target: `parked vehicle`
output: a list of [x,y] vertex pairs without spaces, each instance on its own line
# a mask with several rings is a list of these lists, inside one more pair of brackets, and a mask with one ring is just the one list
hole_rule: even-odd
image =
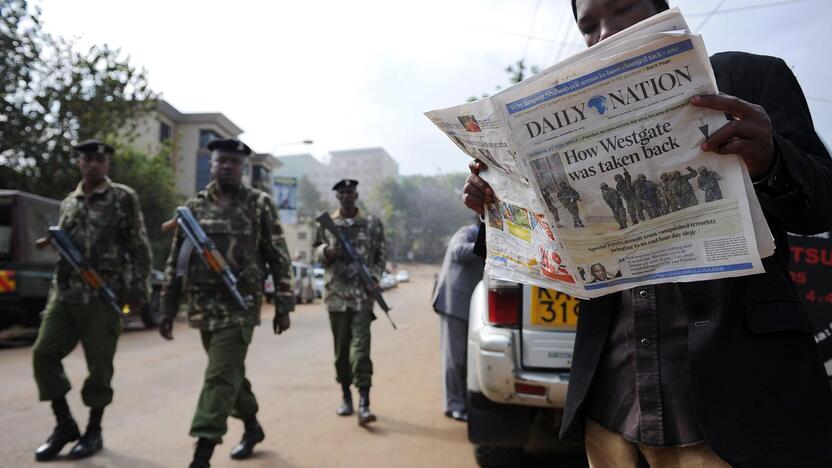
[[50,225],[58,224],[60,201],[16,190],[0,190],[0,329],[15,325],[22,325],[26,327],[38,326],[40,321],[40,313],[44,308],[49,290],[53,271],[58,255],[53,249],[38,249],[34,241],[46,234]]
[[314,288],[317,298],[322,298],[324,293],[325,287],[325,271],[323,268],[315,267],[312,270],[313,280],[313,284]]
[[396,274],[396,279],[398,283],[408,282],[410,281],[410,277],[408,271],[404,270],[399,270]]
[[468,400],[468,438],[475,446],[475,456],[479,465],[485,467],[516,466],[520,459],[522,449],[530,439],[533,420],[549,421],[548,428],[552,431],[551,440],[555,441],[564,406],[572,359],[579,304],[577,300],[559,292],[502,281],[486,277],[477,287],[472,296],[469,319],[467,378]]
[[313,282],[312,268],[310,265],[300,262],[292,262],[294,285],[295,299],[298,304],[314,302],[316,295]]
[[379,284],[382,290],[387,290],[398,286],[395,276],[387,272],[384,272],[380,281]]

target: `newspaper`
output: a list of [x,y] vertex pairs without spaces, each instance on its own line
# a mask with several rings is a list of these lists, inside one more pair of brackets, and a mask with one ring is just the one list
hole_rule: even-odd
[[425,114],[465,153],[486,163],[490,169],[480,174],[492,187],[499,201],[486,208],[487,270],[492,276],[555,289],[575,297],[591,298],[642,285],[748,275],[763,272],[761,258],[772,254],[775,246],[746,169],[738,157],[702,152],[699,146],[728,121],[723,113],[690,105],[690,97],[718,92],[702,37],[691,34],[679,10],[675,8],[644,21],[492,97]]

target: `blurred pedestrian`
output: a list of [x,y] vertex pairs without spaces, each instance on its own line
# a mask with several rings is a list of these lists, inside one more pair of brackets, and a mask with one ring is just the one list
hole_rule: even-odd
[[[121,327],[120,317],[72,268],[66,260],[60,259],[56,266],[47,304],[33,350],[34,375],[41,401],[50,401],[58,424],[51,435],[35,452],[36,461],[46,461],[55,458],[67,443],[78,440],[69,453],[70,459],[88,457],[103,448],[101,424],[104,410],[112,401],[113,360]],[[82,179],[75,190],[61,202],[59,225],[79,251],[113,290],[120,304],[128,303],[131,311],[139,311],[147,301],[151,256],[150,247],[137,193],[129,187],[113,182],[107,177],[114,148],[97,140],[89,140],[75,147]],[[91,409],[86,431],[82,436],[64,397],[71,388],[61,362],[80,342],[83,348],[89,374],[81,391],[83,402]]]
[[444,385],[445,415],[460,421],[467,421],[466,392],[466,359],[468,318],[471,295],[477,284],[483,277],[484,263],[482,258],[474,254],[473,250],[479,229],[479,223],[462,227],[452,237],[447,248],[432,302],[435,311],[439,314],[441,323],[441,346],[442,372]]
[[203,386],[191,425],[190,435],[198,438],[190,468],[207,468],[215,447],[226,433],[228,416],[243,420],[244,432],[241,440],[231,451],[231,459],[244,459],[251,456],[255,445],[265,439],[265,434],[256,417],[259,406],[245,371],[245,360],[255,327],[260,323],[264,279],[269,272],[275,283],[273,330],[277,335],[290,327],[289,312],[294,309],[294,298],[291,288],[291,262],[274,201],[267,193],[242,185],[242,174],[246,158],[252,152],[248,146],[235,139],[212,140],[207,146],[212,152],[211,170],[213,181],[186,204],[237,276],[237,289],[246,298],[247,306],[244,310],[229,293],[220,276],[206,266],[180,228],[176,230],[166,268],[166,281],[162,298],[163,317],[159,330],[164,339],[172,339],[173,322],[181,301],[188,303],[188,318],[190,326],[200,330],[202,344],[208,357]]

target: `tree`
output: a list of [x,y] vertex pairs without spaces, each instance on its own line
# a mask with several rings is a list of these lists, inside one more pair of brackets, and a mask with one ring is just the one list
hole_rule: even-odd
[[458,228],[474,220],[472,213],[460,201],[461,192],[466,176],[463,172],[436,176],[406,176],[396,180],[391,178],[379,190],[383,208],[381,214],[385,227],[385,232],[389,245],[390,258],[394,260],[414,260],[426,262],[441,261],[449,239]]
[[110,176],[113,181],[127,185],[134,189],[139,197],[153,253],[154,267],[162,269],[169,253],[173,233],[161,233],[160,225],[172,216],[177,205],[183,201],[175,188],[175,178],[170,161],[171,147],[167,147],[158,155],[148,155],[126,146],[116,147],[111,166]]
[[304,174],[298,181],[298,215],[299,219],[310,219],[314,220],[321,213],[329,209],[329,205],[324,201],[322,196]]
[[0,186],[25,190],[47,196],[61,198],[73,188],[78,178],[72,145],[87,138],[98,137],[113,142],[130,139],[133,124],[145,113],[156,107],[155,95],[148,86],[145,72],[132,66],[119,50],[106,45],[94,46],[87,51],[77,52],[74,43],[47,34],[41,26],[39,8],[31,7],[26,0],[0,0],[0,51],[0,162],[5,168],[0,174]]
[[[527,77],[527,73],[533,75],[539,72],[539,68],[536,66],[531,66],[529,69],[525,64],[525,59],[521,59],[505,68],[505,72],[509,74],[509,82],[511,86],[522,81]],[[473,96],[468,98],[469,102],[475,101],[481,98],[485,98],[490,96],[488,93],[483,93],[480,98]],[[498,92],[503,88],[499,85],[495,87]]]

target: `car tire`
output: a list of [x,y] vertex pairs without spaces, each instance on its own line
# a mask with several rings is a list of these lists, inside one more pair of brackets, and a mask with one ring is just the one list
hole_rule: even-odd
[[143,323],[148,329],[157,327],[161,320],[161,306],[160,297],[161,293],[160,289],[153,289],[149,303],[145,304],[140,311],[140,316]]
[[514,468],[520,465],[522,454],[522,448],[506,447],[475,446],[474,451],[474,455],[477,463],[480,467],[487,468]]

